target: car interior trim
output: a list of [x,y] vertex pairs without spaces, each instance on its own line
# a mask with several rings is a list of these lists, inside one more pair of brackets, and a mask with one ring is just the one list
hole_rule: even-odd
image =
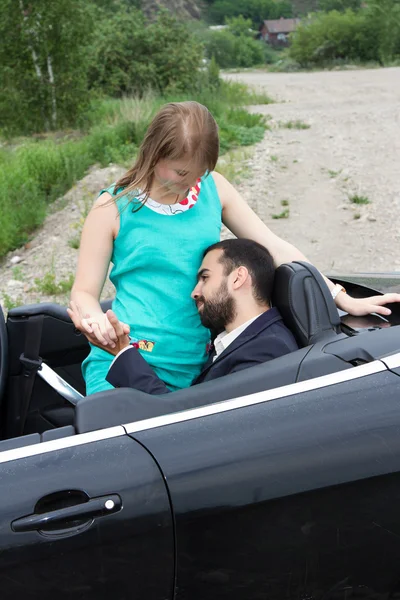
[[124,424],[124,426],[128,434],[204,417],[270,401],[345,382],[381,372],[387,370],[386,366],[380,359],[372,362],[358,366],[348,370],[330,374],[308,380],[287,385],[276,389],[268,390],[213,404],[167,415],[148,419],[142,421]]
[[126,432],[123,426],[116,426],[87,433],[79,434],[63,438],[7,450],[0,453],[0,463],[3,463],[45,453],[64,449],[81,445],[105,440],[126,435]]

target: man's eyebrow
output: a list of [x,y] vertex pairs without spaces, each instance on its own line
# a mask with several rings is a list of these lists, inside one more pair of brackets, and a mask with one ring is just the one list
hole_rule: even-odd
[[206,272],[210,272],[210,270],[206,268],[204,268],[200,270],[199,271],[197,274],[197,281],[199,281],[199,280]]

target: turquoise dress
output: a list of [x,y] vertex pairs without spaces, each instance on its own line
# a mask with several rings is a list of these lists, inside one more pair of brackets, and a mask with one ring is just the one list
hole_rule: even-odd
[[[200,371],[205,360],[209,333],[201,324],[195,303],[190,296],[196,282],[196,276],[206,248],[220,239],[221,219],[221,204],[213,178],[210,174],[201,179],[200,191],[196,204],[190,209],[174,215],[159,214],[145,205],[137,211],[138,203],[128,203],[126,195],[117,200],[120,216],[120,226],[118,235],[114,243],[110,278],[116,289],[116,295],[112,308],[120,320],[130,325],[132,338],[142,355],[171,390],[188,387]],[[101,349],[93,346],[82,366],[87,395],[113,388],[105,379],[114,356]],[[106,191],[113,195],[114,186],[110,186]]]

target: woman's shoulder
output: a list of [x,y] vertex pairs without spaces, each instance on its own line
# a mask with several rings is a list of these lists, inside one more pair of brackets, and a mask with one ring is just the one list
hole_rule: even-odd
[[113,187],[111,186],[109,188],[102,190],[98,196],[95,200],[92,207],[92,213],[93,209],[97,209],[101,208],[100,213],[96,210],[96,214],[101,215],[101,220],[106,219],[106,220],[112,218],[112,222],[116,220],[114,219],[119,216],[119,212],[117,204],[113,192]]
[[217,186],[220,185],[220,186],[226,184],[224,183],[228,183],[226,178],[218,172],[217,171],[213,171],[209,173],[212,177],[214,181]]
[[107,195],[107,197],[114,197],[122,193],[124,188],[122,187],[118,187],[117,189],[117,185],[115,181],[114,183],[105,188],[101,189],[98,195],[98,199],[105,195]]
[[216,171],[213,171],[210,173],[212,177],[218,193],[222,206],[224,207],[226,201],[233,193],[237,193],[232,185],[223,175]]

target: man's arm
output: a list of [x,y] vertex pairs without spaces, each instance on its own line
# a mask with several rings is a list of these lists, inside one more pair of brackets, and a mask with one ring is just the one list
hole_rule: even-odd
[[136,348],[132,347],[118,355],[109,370],[106,379],[109,383],[115,387],[128,387],[140,390],[149,394],[158,395],[167,393],[170,391],[162,380],[156,374],[151,367],[141,355]]

